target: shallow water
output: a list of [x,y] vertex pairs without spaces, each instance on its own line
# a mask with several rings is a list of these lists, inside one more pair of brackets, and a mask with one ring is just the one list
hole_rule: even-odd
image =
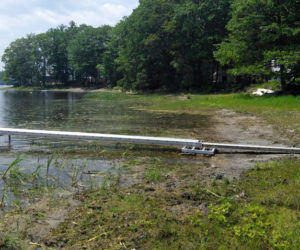
[[[141,109],[147,104],[140,99],[132,101],[110,99],[94,100],[84,98],[85,93],[42,91],[24,92],[20,91],[2,90],[0,94],[0,127],[55,130],[123,134],[180,137],[186,138],[197,136],[197,131],[205,126],[208,117],[200,115],[152,112]],[[154,157],[159,157],[166,162],[182,160],[175,151],[170,151],[156,147],[119,145],[114,143],[106,143],[86,141],[73,141],[67,140],[34,138],[13,136],[9,146],[7,136],[0,136],[0,173],[4,172],[7,168],[17,157],[23,160],[18,164],[23,172],[34,173],[39,166],[40,175],[45,175],[48,157],[54,154],[57,166],[64,166],[64,168],[51,166],[48,174],[55,179],[60,178],[60,183],[71,184],[74,173],[77,172],[76,181],[82,186],[88,186],[91,182],[90,174],[85,176],[85,172],[94,171],[109,171],[119,165],[121,160],[127,157],[132,158],[143,155]],[[94,175],[94,183],[101,182],[101,175]],[[104,159],[100,154],[108,150],[109,159]],[[130,151],[131,156],[125,156],[124,152]],[[74,170],[74,166],[78,166],[78,172]],[[140,109],[131,108],[134,106]]]

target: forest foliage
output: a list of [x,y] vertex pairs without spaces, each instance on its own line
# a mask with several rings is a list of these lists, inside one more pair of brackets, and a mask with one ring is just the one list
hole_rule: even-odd
[[274,80],[280,81],[283,90],[300,90],[300,20],[298,0],[194,0],[140,0],[139,5],[130,16],[123,18],[115,27],[103,26],[96,28],[85,25],[77,26],[72,20],[68,26],[61,25],[42,34],[30,34],[11,43],[2,56],[2,60],[5,65],[4,80],[17,86],[44,86],[49,83],[60,83],[70,85],[77,83],[100,85],[112,87],[118,86],[126,90],[136,90],[140,91],[157,89],[174,90],[194,90],[210,92],[227,89],[236,89],[252,83],[259,83]]
[[5,83],[2,79],[3,72],[1,70],[0,73],[0,85],[5,85]]

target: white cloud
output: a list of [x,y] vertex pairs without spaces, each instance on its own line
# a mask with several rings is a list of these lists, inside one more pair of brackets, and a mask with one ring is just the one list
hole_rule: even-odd
[[61,24],[66,24],[72,20],[79,24],[86,24],[96,26],[100,26],[104,24],[115,25],[122,17],[131,13],[131,9],[127,8],[122,5],[115,5],[108,3],[97,7],[93,9],[78,10],[67,13],[67,12],[63,14],[52,11],[47,9],[43,9],[39,8],[34,11],[32,15],[32,19],[36,20],[37,19],[41,20],[47,23],[55,26]]
[[[61,24],[67,25],[71,20],[78,24],[85,24],[97,27],[105,24],[114,25],[123,17],[129,15],[138,4],[138,0],[55,0],[49,1],[47,0],[0,0],[0,58],[8,44],[18,38],[23,37],[27,34],[44,32]],[[0,61],[0,70],[3,65]]]
[[39,9],[39,8],[35,10],[32,17],[33,17],[34,20],[38,19],[41,20],[45,21],[45,22],[50,24],[53,25],[57,25],[59,22],[60,16],[59,16],[54,12],[50,10],[44,9]]

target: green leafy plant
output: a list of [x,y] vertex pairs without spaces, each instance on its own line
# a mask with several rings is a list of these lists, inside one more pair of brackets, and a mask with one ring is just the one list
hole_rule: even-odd
[[232,205],[227,201],[217,205],[210,205],[209,208],[209,214],[208,218],[212,221],[216,222],[219,224],[226,225],[228,221],[227,217],[228,218],[232,210]]

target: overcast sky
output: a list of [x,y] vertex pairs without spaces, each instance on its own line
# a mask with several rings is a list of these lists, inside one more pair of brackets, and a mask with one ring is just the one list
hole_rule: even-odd
[[[97,27],[104,24],[115,25],[123,16],[127,16],[131,14],[132,10],[138,6],[138,0],[0,0],[0,59],[1,58],[5,48],[13,41],[18,38],[24,37],[26,34],[33,33],[37,34],[46,31],[50,28],[54,28],[61,24],[67,25],[72,19],[77,24],[85,24]],[[1,60],[0,60],[0,71],[3,66]]]

